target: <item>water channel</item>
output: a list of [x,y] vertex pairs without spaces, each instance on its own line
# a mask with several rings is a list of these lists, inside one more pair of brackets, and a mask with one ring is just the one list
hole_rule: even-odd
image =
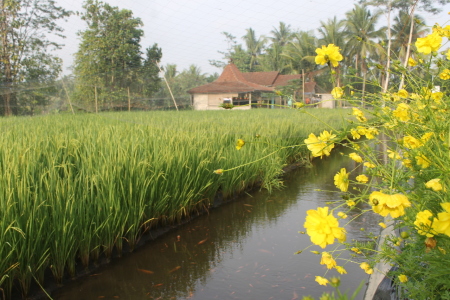
[[[332,269],[325,276],[326,268],[320,265],[320,256],[309,252],[313,250],[323,251],[317,245],[297,255],[293,254],[311,244],[308,236],[297,232],[302,230],[306,211],[339,199],[339,194],[334,192],[333,176],[342,166],[353,171],[355,164],[337,151],[332,157],[314,160],[312,167],[298,169],[286,175],[285,188],[270,194],[261,190],[213,209],[208,213],[174,229],[119,259],[115,259],[109,264],[99,268],[92,274],[72,282],[52,294],[54,300],[105,299],[197,299],[201,300],[218,299],[274,299],[278,300],[300,299],[308,294],[317,298],[325,291],[334,291],[331,287],[319,286],[315,281],[315,275],[330,277],[340,275]],[[347,228],[347,239],[366,240],[367,228],[377,234],[379,218],[373,215],[367,214],[357,218]],[[338,260],[338,265],[344,265],[349,274],[341,275],[341,291],[354,291],[360,283],[369,278],[358,265]],[[363,299],[365,284],[357,298]],[[342,253],[341,258],[349,258],[349,253]],[[327,252],[334,247],[328,245]],[[362,232],[360,227],[365,227],[366,231]]]

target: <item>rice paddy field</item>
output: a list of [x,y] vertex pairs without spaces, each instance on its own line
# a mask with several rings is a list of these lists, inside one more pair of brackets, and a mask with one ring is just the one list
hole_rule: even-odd
[[[255,186],[270,188],[279,184],[282,168],[288,164],[310,159],[303,141],[311,132],[317,133],[327,128],[322,121],[341,129],[350,111],[337,109],[307,109],[308,113],[302,113],[298,110],[269,110],[255,109],[248,111],[227,111],[137,112],[72,115],[56,115],[28,118],[10,118],[0,119],[0,237],[0,290],[6,299],[16,290],[24,297],[28,294],[32,285],[45,287],[49,282],[61,283],[66,278],[75,277],[80,268],[88,269],[100,258],[109,258],[114,254],[120,255],[125,248],[132,250],[145,232],[158,226],[176,223],[210,207],[218,194],[226,199]],[[236,150],[236,141],[240,138],[247,142],[241,150]],[[213,173],[218,169],[233,169],[220,175]]]

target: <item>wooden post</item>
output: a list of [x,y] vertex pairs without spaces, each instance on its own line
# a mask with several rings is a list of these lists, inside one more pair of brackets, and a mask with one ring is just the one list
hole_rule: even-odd
[[130,93],[130,89],[131,88],[127,87],[128,95],[128,110],[130,113],[131,109],[131,100]]
[[95,85],[94,87],[95,103],[95,111],[97,115],[98,113],[98,101],[97,88]]
[[302,100],[304,104],[305,102],[305,80],[304,69],[302,69]]
[[250,91],[249,95],[248,99],[249,97],[249,104],[251,110],[252,106],[251,108],[252,104],[252,94]]

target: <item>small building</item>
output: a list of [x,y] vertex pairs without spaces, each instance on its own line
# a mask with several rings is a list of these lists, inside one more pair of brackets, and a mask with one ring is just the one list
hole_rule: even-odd
[[[274,91],[289,84],[294,80],[301,80],[303,75],[283,75],[276,71],[268,72],[255,72],[241,73],[234,63],[229,63],[224,69],[218,79],[211,83],[190,89],[188,92],[191,96],[192,104],[195,110],[213,110],[222,109],[221,104],[228,103],[235,105],[235,109],[250,109],[253,107],[263,107],[274,108],[275,104],[287,105],[276,95]],[[305,93],[314,94],[315,82],[305,82]],[[300,83],[299,89],[302,88]]]

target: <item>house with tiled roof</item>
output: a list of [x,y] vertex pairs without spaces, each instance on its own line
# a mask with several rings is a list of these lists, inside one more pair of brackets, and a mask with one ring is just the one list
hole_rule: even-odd
[[[301,80],[303,75],[283,75],[276,71],[266,72],[255,72],[241,73],[234,63],[229,63],[224,69],[218,79],[211,83],[190,89],[187,93],[191,94],[192,106],[197,110],[208,110],[221,109],[222,103],[230,103],[234,105],[236,109],[249,109],[256,107],[274,107],[274,104],[284,104],[282,99],[275,94],[275,90],[292,83],[293,80]],[[306,96],[314,94],[315,82],[304,82]],[[299,84],[300,90],[303,84]]]

